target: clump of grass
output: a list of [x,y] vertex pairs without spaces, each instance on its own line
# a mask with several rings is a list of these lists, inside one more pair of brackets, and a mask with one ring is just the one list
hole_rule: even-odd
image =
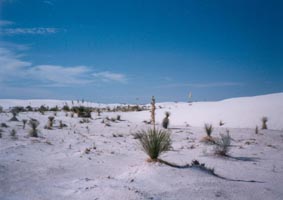
[[78,117],[87,118],[91,118],[91,112],[92,112],[91,108],[82,106],[78,106],[80,107],[73,107],[72,109],[76,114],[77,112]]
[[48,123],[47,127],[48,129],[52,129],[55,117],[53,116],[49,116],[48,119]]
[[39,121],[36,120],[36,119],[33,119],[29,120],[29,125],[31,128],[30,132],[29,133],[31,137],[38,137],[38,131],[37,127],[39,126]]
[[227,130],[226,134],[220,134],[220,138],[219,138],[215,140],[214,153],[218,155],[225,156],[227,156],[231,146],[231,137],[228,130]]
[[13,116],[12,117],[10,120],[11,121],[19,121],[16,116],[18,115],[18,111],[17,113],[16,109],[13,109],[11,112]]
[[24,119],[22,120],[23,124],[23,128],[24,130],[27,122],[27,119]]
[[150,161],[157,161],[159,156],[163,153],[170,150],[172,141],[171,142],[170,134],[168,131],[164,130],[153,129],[149,129],[147,130],[141,130],[136,134],[140,136],[137,139],[139,140],[145,153],[150,157]]
[[116,118],[112,117],[110,120],[110,121],[115,122],[116,122]]
[[165,117],[162,122],[162,127],[166,129],[168,128],[169,124],[169,120],[170,112],[165,112]]
[[5,123],[1,123],[0,127],[1,126],[3,128],[8,128],[9,126]]
[[60,120],[59,123],[59,128],[62,129],[65,127],[67,127],[67,125],[62,122],[64,121]]
[[210,124],[205,124],[205,128],[204,126],[207,136],[210,137],[211,137],[211,135],[213,131],[213,126]]
[[262,129],[267,129],[267,124],[268,118],[266,117],[262,117],[261,122],[262,120]]
[[62,110],[66,112],[70,111],[70,108],[67,104],[63,106]]

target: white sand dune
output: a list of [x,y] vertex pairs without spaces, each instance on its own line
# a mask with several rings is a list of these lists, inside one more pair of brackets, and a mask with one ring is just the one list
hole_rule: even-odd
[[[187,103],[157,103],[157,124],[161,123],[165,111],[171,112],[170,123],[173,150],[162,155],[162,159],[179,164],[190,163],[194,158],[215,169],[216,173],[232,179],[236,179],[262,181],[264,183],[257,183],[230,181],[220,179],[198,170],[192,169],[177,169],[158,163],[146,163],[147,156],[141,149],[138,141],[134,139],[132,134],[139,130],[152,127],[141,122],[150,118],[150,111],[103,113],[100,117],[94,112],[89,123],[80,123],[81,119],[77,117],[72,118],[63,112],[57,112],[53,130],[43,129],[50,116],[54,116],[54,112],[47,112],[43,115],[38,112],[23,112],[18,115],[19,122],[9,121],[12,113],[0,113],[0,123],[7,123],[8,128],[0,127],[2,134],[0,141],[0,200],[35,200],[66,199],[70,200],[119,199],[154,199],[158,200],[217,199],[256,199],[283,199],[282,187],[283,183],[283,93],[230,99],[216,102],[193,102],[191,106]],[[200,139],[206,134],[203,128],[204,123],[211,123],[215,126],[212,135],[216,137],[228,129],[233,139],[230,155],[241,160],[219,157],[212,154],[212,146],[201,143]],[[42,105],[53,107],[57,105],[61,107],[67,102],[71,107],[71,101],[51,100],[0,100],[0,105],[7,109],[14,106],[29,106],[38,107]],[[39,138],[28,137],[29,127],[23,129],[21,119],[35,118],[40,121],[39,131]],[[260,118],[264,116],[268,117],[268,130],[259,130],[259,134],[255,134],[254,129],[256,125],[261,126]],[[110,122],[110,128],[101,122],[103,118],[115,116],[119,114],[124,121]],[[107,106],[109,105],[84,102],[86,106]],[[17,139],[12,139],[10,133],[13,128],[17,133]],[[68,126],[62,129],[58,128],[60,119]],[[224,126],[219,126],[220,119],[224,122]],[[86,148],[90,149],[90,153],[85,153]],[[112,104],[113,107],[119,104]]]

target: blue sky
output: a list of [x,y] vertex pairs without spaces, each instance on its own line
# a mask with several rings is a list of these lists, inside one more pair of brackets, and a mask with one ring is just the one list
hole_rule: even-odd
[[99,102],[137,102],[144,103],[149,101],[152,95],[156,96],[157,101],[188,101],[188,92],[192,92],[194,100],[216,100],[233,97],[258,95],[283,91],[283,2],[279,0],[275,1],[247,0],[216,1],[204,0],[129,0],[113,1],[78,0],[0,0],[0,98],[40,99],[44,98],[61,99],[82,99]]

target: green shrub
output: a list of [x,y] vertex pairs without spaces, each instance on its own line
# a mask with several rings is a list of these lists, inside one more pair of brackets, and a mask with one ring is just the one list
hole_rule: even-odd
[[33,119],[29,120],[29,125],[31,128],[30,132],[29,132],[31,137],[38,137],[38,132],[37,128],[39,125],[39,121],[36,120],[36,119]]
[[170,150],[171,146],[171,141],[170,134],[168,131],[164,130],[153,129],[149,129],[147,130],[141,130],[136,134],[140,136],[137,139],[139,140],[145,153],[149,156],[152,161],[157,160],[160,155],[165,152]]
[[169,119],[170,113],[169,112],[165,112],[165,117],[162,122],[162,127],[166,129],[168,128],[169,124]]
[[210,137],[211,137],[211,135],[213,131],[213,126],[210,124],[205,124],[205,128],[204,126],[207,136]]
[[214,145],[215,143],[214,152],[214,153],[218,155],[225,156],[227,155],[230,149],[231,145],[231,137],[228,130],[227,129],[227,133],[225,134],[220,134],[220,138],[216,139]]
[[266,117],[262,117],[261,121],[262,119],[262,129],[267,129],[267,124],[268,118]]
[[91,112],[92,112],[91,108],[82,106],[78,106],[80,107],[73,107],[72,110],[74,112],[79,116],[77,117],[87,118],[91,118]]

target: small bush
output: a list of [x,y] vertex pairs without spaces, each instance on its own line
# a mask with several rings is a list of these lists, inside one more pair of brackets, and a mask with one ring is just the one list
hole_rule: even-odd
[[262,129],[267,129],[267,124],[268,118],[266,117],[262,117],[261,122],[262,120]]
[[29,125],[31,128],[30,132],[29,132],[31,137],[38,137],[38,132],[37,128],[39,125],[39,121],[36,120],[36,119],[33,119],[29,120]]
[[168,128],[169,124],[169,119],[170,113],[169,112],[165,112],[165,117],[162,122],[162,127],[166,129]]
[[54,121],[54,118],[55,120],[54,116],[49,116],[48,119],[48,123],[47,127],[48,129],[52,129]]
[[78,106],[80,107],[74,107],[72,108],[73,112],[77,113],[78,117],[87,118],[91,118],[91,112],[92,112],[91,108],[82,106]]
[[34,110],[33,109],[30,105],[28,107],[27,105],[25,109],[30,112]]
[[59,110],[58,106],[57,106],[50,108],[50,111],[58,112]]
[[165,152],[170,150],[171,146],[171,141],[170,134],[168,131],[155,129],[147,129],[149,130],[144,130],[137,132],[139,133],[136,134],[140,136],[138,138],[141,144],[143,149],[145,152],[150,158],[153,161],[157,160],[160,155]]
[[64,105],[62,109],[62,110],[66,112],[70,111],[70,107],[68,105]]
[[12,117],[10,120],[11,121],[19,121],[16,116],[18,115],[18,111],[15,109],[14,108],[11,112],[13,116]]
[[207,136],[210,137],[211,137],[211,135],[213,131],[213,126],[210,124],[205,124],[205,128],[204,126]]
[[228,130],[226,134],[220,134],[220,138],[219,138],[215,140],[214,153],[218,155],[225,156],[227,155],[230,149],[231,143],[231,138]]
[[8,128],[9,126],[5,123],[1,123],[1,127],[4,128]]

